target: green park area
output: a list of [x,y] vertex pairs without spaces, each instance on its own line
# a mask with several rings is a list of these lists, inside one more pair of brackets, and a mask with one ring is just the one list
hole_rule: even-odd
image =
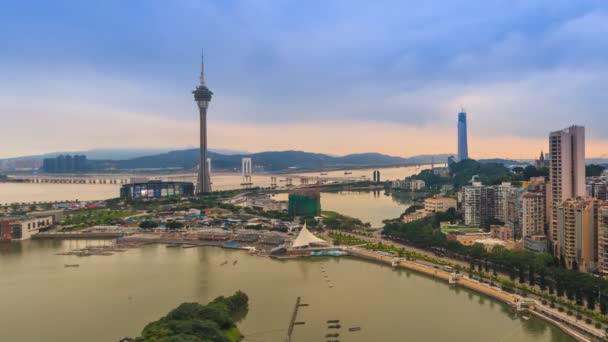
[[481,232],[479,228],[465,226],[453,225],[448,222],[441,222],[440,227],[440,229],[443,234],[458,233],[465,234],[470,233],[474,233]]
[[90,210],[81,210],[72,212],[65,216],[64,220],[60,223],[64,226],[67,226],[62,230],[67,231],[73,231],[97,225],[110,225],[115,224],[124,218],[137,214],[137,211],[104,209],[94,209]]

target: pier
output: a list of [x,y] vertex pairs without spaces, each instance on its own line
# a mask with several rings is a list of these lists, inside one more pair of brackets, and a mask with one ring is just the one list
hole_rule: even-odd
[[302,304],[301,301],[301,297],[298,296],[296,302],[289,325],[287,335],[285,341],[286,342],[291,342],[291,339],[295,325],[302,325],[306,323],[304,322],[300,322],[296,321],[299,308],[303,306],[308,306],[308,304]]

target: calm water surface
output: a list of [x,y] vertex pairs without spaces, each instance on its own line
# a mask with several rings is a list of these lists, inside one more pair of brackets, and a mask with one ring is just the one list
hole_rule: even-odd
[[[382,221],[389,218],[399,217],[412,203],[404,201],[386,194],[382,191],[357,191],[321,192],[321,204],[322,210],[334,211],[349,216],[357,218],[365,222],[369,222],[375,229],[383,226]],[[277,200],[288,200],[288,193],[281,193],[272,197]]]
[[[100,200],[119,197],[120,185],[80,184],[56,184],[0,183],[0,204],[8,204],[16,202],[21,202],[70,201],[78,199],[83,201]],[[239,189],[242,182],[241,173],[218,173],[212,176],[213,189],[222,190]],[[352,170],[351,175],[344,175],[344,171],[330,171],[327,176],[323,176],[318,172],[300,174],[309,177],[330,177],[336,179],[360,179],[364,176],[371,178],[373,169]],[[392,180],[404,178],[420,171],[418,167],[395,167],[380,169],[383,180]],[[195,182],[195,174],[186,174],[182,175],[151,175],[150,178],[156,178],[164,180],[185,181]],[[270,187],[270,174],[253,174],[252,181],[254,186]],[[285,179],[286,175],[276,175],[278,179],[278,185],[282,186],[286,183],[279,181]],[[299,184],[299,180],[296,175],[290,175],[293,179],[294,184]],[[132,176],[124,176],[128,178]]]
[[[511,313],[505,305],[478,294],[407,271],[396,271],[387,266],[348,258],[277,261],[269,258],[255,257],[243,252],[208,247],[187,249],[150,245],[109,256],[81,258],[73,256],[56,256],[58,252],[88,244],[104,243],[99,241],[27,241],[0,245],[0,323],[0,341],[92,341],[117,341],[120,337],[137,335],[148,321],[155,320],[183,301],[207,302],[217,296],[243,289],[250,297],[250,312],[239,325],[247,341],[282,341],[297,295],[310,305],[301,309],[298,319],[307,323],[296,327],[293,341],[324,341],[327,319],[340,319],[342,326],[340,341],[573,341],[559,330],[537,319],[526,321]],[[64,268],[65,263],[80,263],[80,268]],[[361,332],[348,332],[346,327],[361,326]],[[225,260],[230,261],[227,265],[219,266]],[[327,271],[322,274],[322,265]]]

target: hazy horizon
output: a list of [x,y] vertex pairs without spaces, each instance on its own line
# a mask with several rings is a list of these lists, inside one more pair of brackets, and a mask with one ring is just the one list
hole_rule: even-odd
[[575,124],[586,126],[588,158],[608,157],[608,115],[608,99],[602,94],[608,85],[608,4],[603,2],[537,1],[501,1],[489,3],[474,1],[410,2],[388,1],[375,3],[346,1],[238,1],[232,2],[183,0],[171,2],[121,1],[112,0],[95,3],[70,0],[45,1],[9,1],[0,14],[0,37],[4,43],[0,63],[0,73],[5,76],[0,88],[0,112],[3,118],[0,158],[64,151],[117,148],[186,148],[198,145],[198,112],[191,93],[198,81],[201,46],[205,48],[207,86],[214,92],[208,115],[209,145],[225,149],[251,151],[298,150],[339,155],[374,152],[403,157],[456,151],[456,116],[462,105],[468,112],[469,154],[471,158],[533,159],[548,148],[548,133]]

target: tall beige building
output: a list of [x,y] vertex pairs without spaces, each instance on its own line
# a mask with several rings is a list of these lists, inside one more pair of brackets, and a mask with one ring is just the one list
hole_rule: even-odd
[[590,199],[582,197],[576,197],[564,201],[561,206],[557,209],[558,218],[557,231],[557,247],[558,255],[564,258],[568,268],[572,268],[575,262],[578,266],[578,269],[585,272],[590,272],[596,269],[598,258],[598,210],[604,202],[596,199]]
[[598,270],[601,276],[608,276],[608,206],[601,206],[598,211]]
[[563,202],[568,199],[580,196],[585,196],[586,192],[585,181],[585,136],[584,127],[580,126],[572,126],[563,130],[551,132],[549,137],[550,157],[549,161],[550,167],[550,209],[550,237],[554,247],[554,251],[558,256],[558,209]]

